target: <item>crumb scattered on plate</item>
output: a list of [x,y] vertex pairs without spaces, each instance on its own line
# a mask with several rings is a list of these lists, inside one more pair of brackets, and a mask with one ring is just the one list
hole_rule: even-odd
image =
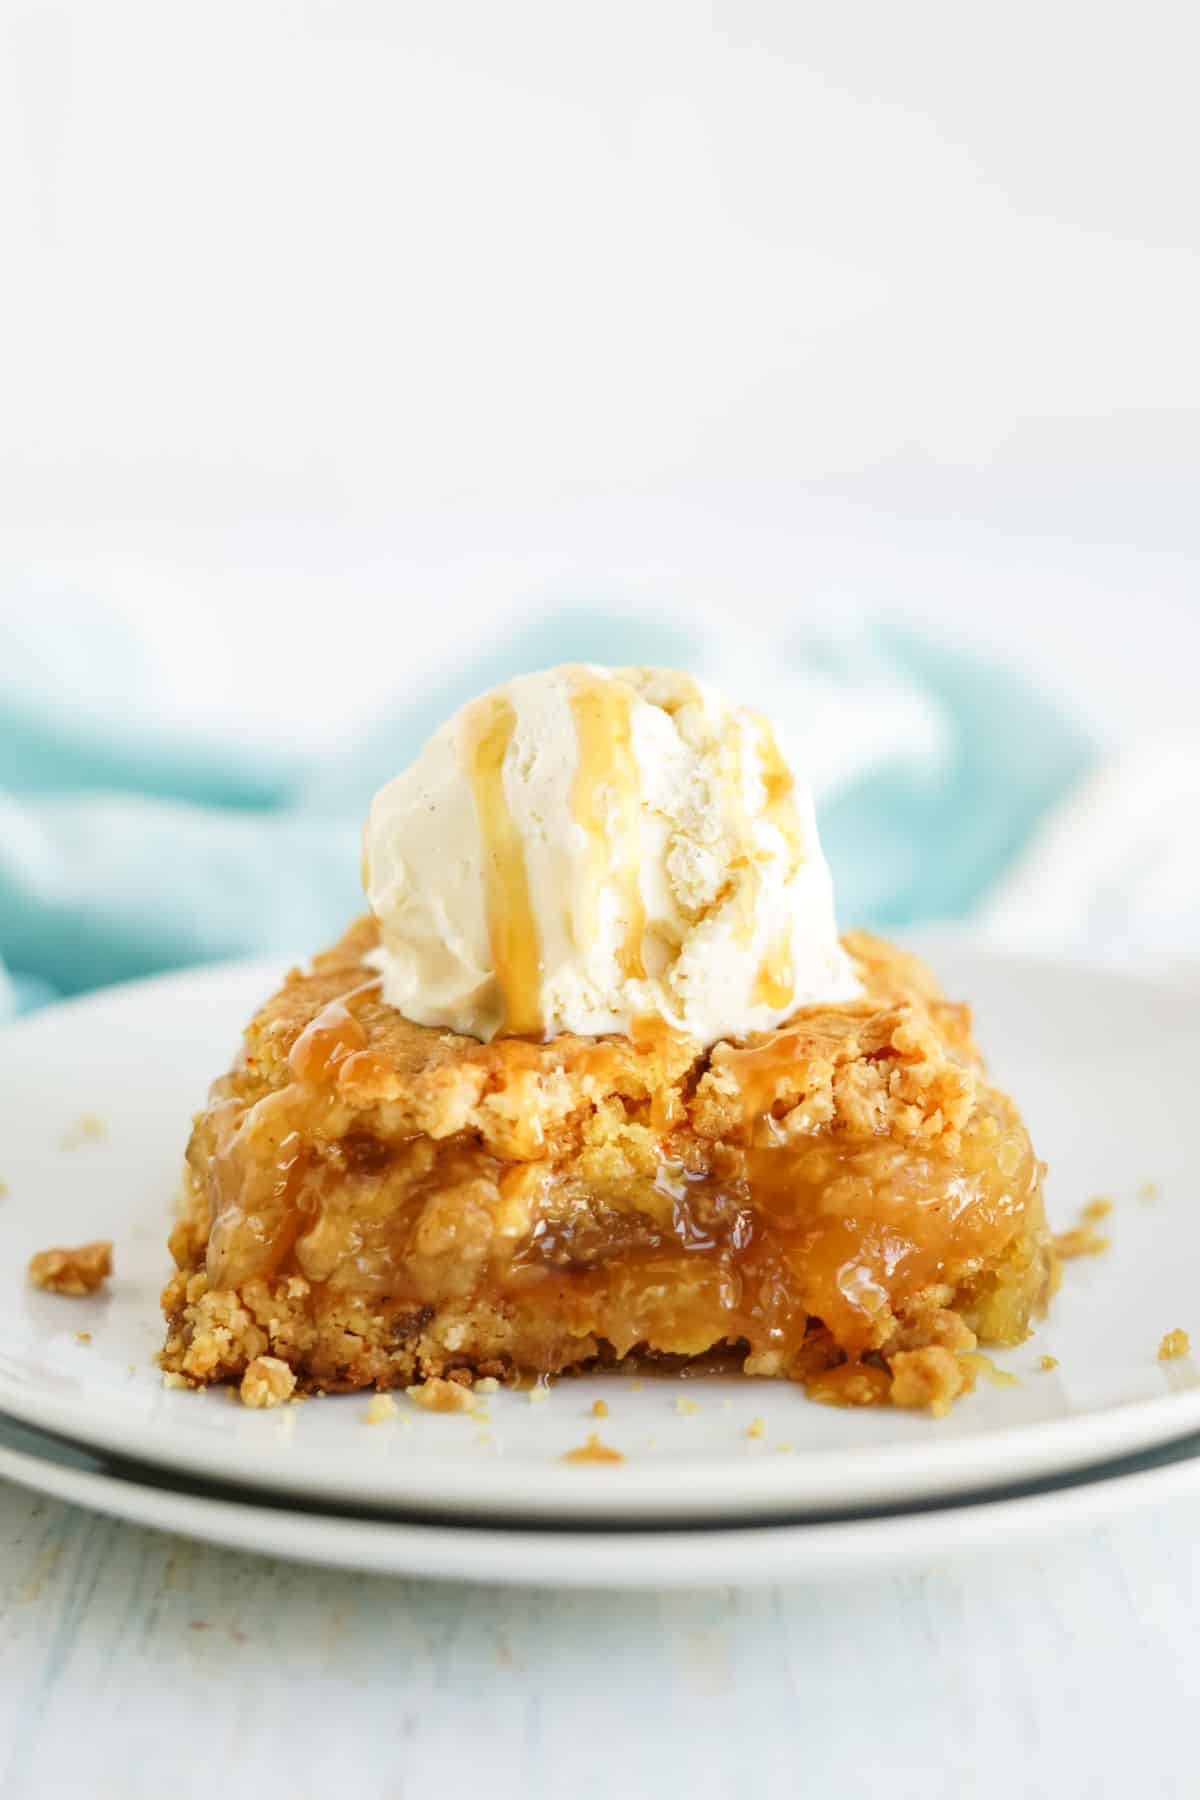
[[1109,1249],[1111,1240],[1087,1224],[1082,1224],[1055,1236],[1055,1248],[1060,1258],[1066,1260],[1103,1253]]
[[81,1115],[63,1134],[60,1140],[60,1149],[76,1149],[87,1143],[104,1139],[107,1135],[107,1129],[103,1121],[96,1114],[86,1113]]
[[1051,1354],[1043,1354],[1039,1359],[1039,1368],[1044,1371],[1049,1371],[1059,1367],[1059,1359]]
[[253,1409],[266,1409],[278,1406],[290,1399],[296,1384],[296,1377],[289,1365],[276,1357],[260,1356],[253,1359],[246,1369],[241,1381],[239,1395],[242,1404]]
[[32,1285],[46,1291],[76,1297],[94,1293],[112,1273],[112,1240],[97,1240],[74,1248],[51,1248],[35,1253],[28,1266],[28,1278]]
[[565,1453],[561,1460],[570,1463],[602,1463],[607,1464],[624,1462],[625,1458],[622,1453],[603,1443],[596,1434],[592,1432],[583,1444]]
[[1148,1180],[1142,1184],[1138,1191],[1138,1200],[1144,1203],[1149,1203],[1159,1199],[1161,1192],[1160,1183]]
[[676,1398],[674,1405],[675,1412],[681,1416],[693,1416],[699,1413],[700,1407],[696,1401],[682,1396]]
[[365,1422],[372,1425],[397,1417],[398,1409],[390,1394],[378,1392],[371,1398],[366,1410]]
[[761,1418],[754,1418],[750,1423],[747,1429],[747,1437],[757,1440],[763,1438],[765,1431],[765,1421]]
[[6,1197],[9,1191],[7,1183],[1,1180],[0,1181],[0,1200]]
[[93,1335],[90,1331],[81,1331],[76,1332],[76,1340],[81,1344],[91,1344]]
[[1174,1360],[1187,1356],[1190,1352],[1190,1336],[1184,1329],[1174,1329],[1164,1335],[1159,1345],[1157,1354],[1160,1361]]
[[609,1415],[609,1407],[607,1402],[601,1398],[594,1401],[591,1410],[592,1417],[601,1418],[607,1418]]
[[1083,1220],[1089,1223],[1097,1223],[1106,1218],[1113,1212],[1115,1203],[1111,1197],[1105,1196],[1096,1196],[1084,1206],[1082,1214]]
[[467,1386],[439,1377],[431,1377],[422,1383],[409,1386],[406,1390],[408,1397],[416,1404],[426,1410],[448,1413],[453,1412],[473,1412],[477,1405],[473,1392]]
[[997,1387],[1014,1387],[1020,1385],[1019,1377],[1012,1372],[1001,1369],[987,1356],[979,1352],[960,1352],[959,1360],[988,1382]]

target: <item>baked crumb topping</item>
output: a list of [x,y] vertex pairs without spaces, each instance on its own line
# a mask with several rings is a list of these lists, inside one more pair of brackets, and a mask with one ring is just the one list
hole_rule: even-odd
[[1178,1328],[1165,1333],[1159,1345],[1157,1354],[1160,1361],[1174,1360],[1187,1356],[1190,1352],[1190,1336],[1185,1330]]
[[189,1146],[186,1200],[170,1244],[178,1267],[162,1298],[169,1326],[161,1364],[193,1384],[240,1381],[256,1358],[284,1362],[304,1392],[404,1389],[427,1410],[472,1411],[470,1385],[618,1363],[634,1352],[689,1358],[732,1347],[747,1373],[793,1379],[831,1405],[939,1405],[951,1380],[941,1359],[906,1365],[904,1357],[1021,1341],[1054,1286],[1056,1261],[1042,1213],[1041,1170],[1014,1105],[986,1082],[966,1008],[946,1001],[918,961],[859,933],[845,940],[864,981],[865,997],[843,1007],[805,1008],[780,1030],[703,1050],[665,1026],[615,1039],[475,1040],[416,1026],[382,1003],[365,956],[377,934],[367,919],[303,973],[296,970],[250,1024],[239,1064],[216,1082]]
[[72,1248],[51,1248],[35,1253],[28,1266],[28,1279],[32,1285],[43,1290],[71,1297],[80,1297],[95,1293],[111,1275],[113,1266],[111,1240],[97,1240]]

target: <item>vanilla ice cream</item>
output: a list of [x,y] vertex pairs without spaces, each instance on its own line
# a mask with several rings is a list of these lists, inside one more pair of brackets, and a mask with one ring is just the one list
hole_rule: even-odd
[[467,705],[436,732],[414,764],[375,795],[364,838],[364,883],[382,934],[376,957],[385,999],[413,1020],[489,1040],[499,1033],[529,1035],[630,1033],[635,1021],[654,1016],[706,1043],[776,1026],[802,1005],[850,1000],[860,989],[837,935],[830,875],[818,839],[811,794],[798,782],[770,723],[696,680],[671,671],[567,666],[515,679]]

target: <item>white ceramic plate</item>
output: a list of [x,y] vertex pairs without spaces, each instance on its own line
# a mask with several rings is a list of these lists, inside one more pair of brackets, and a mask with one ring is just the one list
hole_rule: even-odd
[[910,1572],[952,1556],[999,1552],[1075,1531],[1101,1528],[1139,1511],[1200,1498],[1200,1458],[1194,1438],[1142,1458],[1150,1467],[1120,1465],[1029,1493],[968,1503],[940,1503],[898,1515],[716,1528],[600,1529],[492,1528],[370,1516],[342,1516],[196,1491],[185,1481],[117,1464],[0,1419],[0,1478],[132,1523],[231,1548],[368,1573],[578,1589],[710,1587],[824,1581]]
[[[43,1013],[0,1034],[0,1266],[10,1299],[0,1311],[0,1410],[51,1432],[200,1477],[347,1504],[491,1518],[614,1521],[759,1519],[942,1496],[1044,1476],[1150,1446],[1200,1428],[1200,1372],[1190,1358],[1162,1365],[1155,1356],[1163,1332],[1182,1325],[1200,1341],[1194,1274],[1200,1254],[1190,1122],[1197,1038],[1192,1002],[1173,991],[1123,978],[970,952],[955,945],[938,958],[949,987],[976,1002],[982,1039],[1000,1076],[1015,1090],[1051,1168],[1051,1213],[1063,1225],[1097,1192],[1115,1196],[1111,1254],[1070,1265],[1049,1322],[1030,1343],[995,1360],[1020,1378],[1015,1388],[981,1387],[944,1420],[889,1409],[868,1413],[819,1408],[788,1384],[711,1378],[683,1382],[613,1376],[561,1382],[542,1406],[515,1392],[491,1396],[487,1420],[424,1414],[402,1398],[397,1419],[368,1426],[365,1396],[330,1399],[263,1415],[239,1407],[226,1392],[164,1392],[153,1363],[161,1332],[156,1298],[167,1268],[163,1245],[189,1117],[232,1052],[241,1023],[277,978],[277,964],[208,970],[116,990]],[[77,1302],[32,1291],[23,1283],[26,1261],[35,1248],[99,1236],[115,1239],[117,1273],[107,1296]],[[621,1465],[563,1464],[561,1457],[594,1430],[628,1458]],[[79,1128],[85,1114],[103,1122],[103,1137]],[[610,1406],[603,1422],[589,1416],[597,1397]],[[1060,1359],[1052,1373],[1038,1369],[1045,1352]],[[1147,1203],[1136,1196],[1152,1180],[1159,1196]]]

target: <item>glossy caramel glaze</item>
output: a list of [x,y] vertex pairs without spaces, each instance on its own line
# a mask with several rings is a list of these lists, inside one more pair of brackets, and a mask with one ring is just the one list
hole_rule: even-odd
[[781,834],[787,848],[787,874],[789,879],[803,860],[806,848],[795,802],[795,779],[777,744],[770,722],[763,715],[757,715],[756,720],[760,733],[760,771],[766,798],[764,812],[766,818]]
[[536,1036],[544,1029],[540,1005],[541,945],[530,895],[523,846],[504,789],[504,764],[517,725],[514,705],[501,693],[485,695],[468,709],[465,723],[467,768],[473,790],[483,844],[489,938],[495,975],[504,1012],[502,1031]]
[[[749,1370],[824,1381],[820,1397],[854,1405],[883,1394],[888,1356],[922,1348],[1019,1341],[1053,1284],[1053,1257],[1041,1209],[1041,1169],[1013,1103],[982,1080],[962,1010],[923,996],[924,971],[863,941],[867,998],[844,1008],[807,1009],[778,1032],[707,1054],[656,1021],[640,1021],[630,1038],[542,1045],[508,1038],[457,1056],[450,1034],[421,1033],[426,1065],[399,1074],[394,1032],[357,957],[347,956],[340,978],[300,977],[255,1021],[241,1066],[217,1083],[189,1150],[195,1208],[175,1247],[182,1273],[169,1293],[169,1365],[197,1379],[233,1378],[226,1316],[253,1317],[245,1341],[259,1355],[274,1328],[294,1332],[302,1384],[384,1386],[450,1368],[542,1372],[641,1350],[686,1357],[737,1344]],[[422,1079],[443,1104],[415,1131],[410,1110]],[[847,1364],[876,1373],[826,1382],[829,1370]]]
[[625,979],[645,978],[642,948],[646,914],[641,894],[641,778],[633,746],[631,716],[635,693],[625,682],[581,668],[572,671],[570,701],[576,729],[579,760],[571,791],[572,815],[585,834],[587,873],[578,917],[572,921],[577,943],[586,950],[597,934],[599,897],[606,882],[613,881],[620,895],[624,928],[616,960]]

